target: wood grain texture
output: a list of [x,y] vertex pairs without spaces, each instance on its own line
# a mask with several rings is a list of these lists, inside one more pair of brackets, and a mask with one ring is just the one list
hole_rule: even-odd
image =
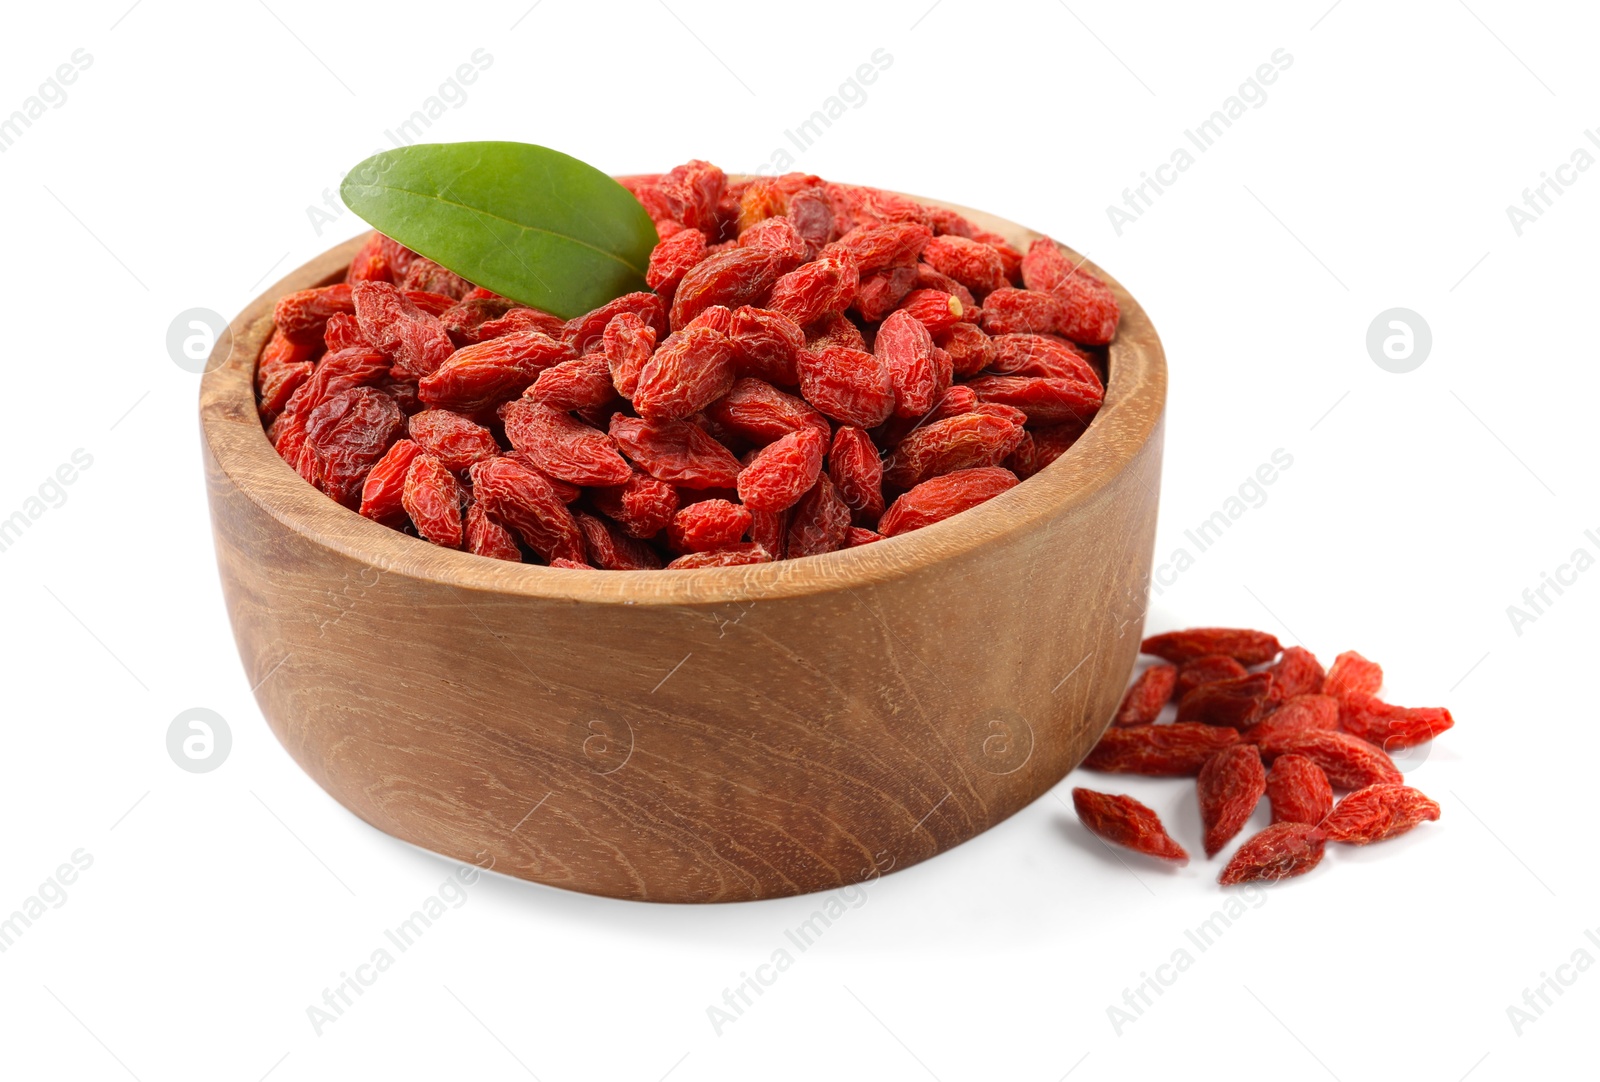
[[[252,398],[252,373],[279,295],[341,278],[360,237],[299,268],[252,303],[232,325],[232,352],[202,379],[200,408],[218,563],[240,656],[263,712],[283,746],[324,789],[372,826],[422,847],[548,885],[628,899],[723,903],[831,889],[922,861],[994,826],[1047,791],[1088,752],[1115,710],[1137,654],[1153,548],[1166,382],[1163,349],[1146,313],[1113,279],[1124,317],[1111,354],[1106,404],[1086,434],[1065,456],[1014,490],[949,521],[862,548],[772,565],[669,572],[588,572],[503,563],[433,546],[357,516],[303,482],[266,441]],[[1038,234],[978,211],[953,208],[1023,247]]]

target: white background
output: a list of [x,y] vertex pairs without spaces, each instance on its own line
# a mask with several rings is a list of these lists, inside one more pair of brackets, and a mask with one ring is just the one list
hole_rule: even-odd
[[[93,463],[0,559],[6,702],[0,769],[0,915],[23,903],[78,849],[94,863],[0,958],[0,1073],[13,1077],[698,1079],[859,1077],[1022,1080],[1225,1077],[1445,1080],[1591,1076],[1600,972],[1559,969],[1573,983],[1519,1033],[1507,1010],[1582,948],[1599,961],[1600,890],[1589,789],[1600,753],[1593,694],[1600,569],[1584,572],[1518,633],[1506,611],[1600,531],[1593,474],[1599,168],[1586,173],[1519,237],[1505,211],[1600,128],[1592,9],[1504,0],[1156,5],[1074,2],[714,3],[367,4],[114,2],[16,7],[0,40],[0,115],[18,106],[79,47],[93,63],[0,157],[5,311],[0,519],[17,510],[79,448]],[[306,211],[480,47],[494,60],[428,139],[512,138],[555,146],[613,172],[656,171],[693,156],[751,171],[879,47],[894,59],[866,96],[798,159],[798,169],[979,205],[1087,251],[1142,299],[1165,337],[1172,377],[1158,562],[1280,447],[1294,462],[1216,545],[1153,600],[1148,626],[1259,625],[1324,657],[1355,647],[1385,664],[1394,701],[1451,706],[1459,723],[1408,774],[1443,805],[1442,821],[1370,850],[1339,849],[1313,875],[1270,889],[1204,953],[1185,937],[1224,902],[1211,861],[1173,872],[1090,840],[1062,801],[1074,783],[1135,793],[1199,850],[1190,784],[1080,774],[979,840],[880,882],[720,1035],[706,1009],[781,946],[819,898],[702,908],[608,902],[489,875],[320,1037],[305,1013],[452,873],[450,864],[368,829],[312,785],[270,736],[235,654],[213,567],[195,418],[197,379],[167,355],[167,325],[189,307],[234,314],[266,283],[362,227],[350,214],[316,232]],[[1267,95],[1118,237],[1105,212],[1280,47],[1294,58]],[[227,718],[234,747],[215,773],[179,771],[164,746],[171,719],[197,705]],[[1381,371],[1364,345],[1374,315],[1400,305],[1427,319],[1434,347],[1416,372]],[[1106,1010],[1185,946],[1195,961],[1120,1034]]]

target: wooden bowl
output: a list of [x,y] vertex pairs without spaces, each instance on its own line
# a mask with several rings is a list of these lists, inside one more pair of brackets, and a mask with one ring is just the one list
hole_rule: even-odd
[[[1053,787],[1094,745],[1119,701],[1137,653],[1153,551],[1166,379],[1163,349],[1145,311],[1107,275],[1123,309],[1103,409],[1080,441],[1055,463],[1004,495],[942,523],[865,547],[789,562],[721,569],[605,573],[513,564],[437,547],[358,516],[305,483],[269,446],[252,395],[253,371],[281,294],[342,279],[359,237],[300,267],[254,301],[232,324],[232,351],[202,379],[200,409],[218,564],[239,652],[261,708],[283,746],[328,793],[372,826],[426,849],[540,883],[618,898],[723,903],[837,888],[917,863],[993,827]],[[1023,248],[1039,234],[981,212],[952,208]]]

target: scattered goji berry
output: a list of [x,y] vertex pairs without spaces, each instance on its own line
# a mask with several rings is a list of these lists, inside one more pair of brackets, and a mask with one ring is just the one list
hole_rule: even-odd
[[1324,854],[1325,838],[1317,827],[1295,822],[1280,822],[1270,826],[1243,843],[1222,871],[1218,881],[1224,886],[1259,881],[1275,881],[1305,874],[1317,866]]
[[1184,695],[1178,703],[1177,720],[1181,722],[1200,722],[1243,730],[1253,725],[1261,716],[1266,707],[1272,681],[1271,674],[1263,672],[1201,684]]
[[1147,637],[1141,644],[1141,652],[1179,665],[1205,656],[1220,655],[1230,657],[1245,665],[1263,664],[1274,659],[1281,650],[1281,643],[1271,634],[1252,630],[1217,628],[1194,628]]
[[595,508],[619,525],[629,537],[639,539],[656,537],[668,525],[680,506],[680,500],[673,485],[636,470],[627,482],[619,486],[592,488],[590,497]]
[[1151,724],[1155,722],[1162,708],[1171,696],[1178,673],[1176,667],[1166,664],[1158,664],[1148,668],[1129,686],[1113,719],[1113,724],[1121,726]]
[[1207,760],[1215,753],[1239,742],[1239,733],[1231,728],[1194,723],[1177,723],[1165,725],[1144,725],[1110,728],[1081,764],[1085,769],[1107,772],[1162,776],[1196,775]]
[[1376,783],[1398,783],[1404,780],[1401,773],[1387,754],[1380,748],[1364,740],[1343,732],[1319,730],[1296,730],[1269,734],[1259,745],[1264,758],[1270,761],[1283,754],[1298,754],[1306,757],[1321,767],[1334,787],[1342,789],[1358,789]]
[[868,433],[857,427],[842,424],[833,435],[831,448],[827,457],[828,473],[840,496],[851,510],[863,520],[876,522],[884,510],[884,499],[882,487],[883,465],[877,448]]
[[1298,754],[1282,754],[1275,759],[1267,776],[1266,792],[1271,808],[1272,823],[1287,822],[1315,825],[1322,823],[1333,807],[1332,788],[1324,771],[1309,758]]
[[1418,790],[1402,784],[1379,783],[1351,792],[1341,799],[1320,825],[1329,841],[1361,845],[1385,840],[1405,833],[1422,822],[1439,820],[1440,806]]
[[543,474],[581,486],[614,486],[628,483],[633,472],[609,434],[575,419],[566,413],[525,398],[512,401],[501,408],[500,413],[508,441]]
[[874,353],[888,370],[894,394],[894,414],[903,418],[921,417],[934,407],[940,389],[933,358],[934,343],[928,329],[909,312],[897,311],[888,316],[880,325],[874,344]]
[[1249,671],[1237,661],[1224,655],[1210,655],[1183,662],[1179,667],[1174,689],[1174,696],[1180,700],[1193,689],[1204,684],[1246,676]]
[[1317,694],[1296,696],[1282,703],[1263,719],[1243,733],[1244,741],[1258,744],[1276,734],[1316,730],[1336,730],[1339,726],[1339,707],[1337,701],[1328,696]]
[[1381,689],[1383,681],[1382,667],[1354,651],[1348,651],[1338,655],[1325,676],[1322,692],[1340,700],[1359,695],[1376,695]]
[[1284,649],[1281,658],[1267,670],[1274,676],[1273,694],[1274,700],[1286,700],[1300,695],[1321,693],[1323,686],[1325,672],[1313,653],[1303,647],[1291,646]]
[[1204,763],[1197,777],[1197,788],[1204,835],[1204,848],[1208,857],[1213,856],[1242,829],[1253,813],[1266,789],[1266,776],[1258,748],[1253,745],[1240,743],[1217,752]]
[[1141,853],[1183,864],[1188,862],[1188,854],[1168,833],[1153,810],[1129,796],[1103,793],[1075,787],[1072,792],[1074,807],[1085,828],[1098,837]]
[[1386,749],[1408,748],[1430,740],[1454,726],[1453,717],[1448,709],[1433,707],[1409,708],[1386,703],[1369,694],[1348,694],[1338,705],[1340,727],[1347,732]]

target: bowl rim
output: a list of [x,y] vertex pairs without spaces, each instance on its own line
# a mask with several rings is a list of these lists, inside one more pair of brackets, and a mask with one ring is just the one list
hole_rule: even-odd
[[[259,420],[254,391],[254,366],[273,327],[271,316],[276,301],[286,293],[338,281],[370,231],[342,242],[285,275],[245,306],[219,341],[201,379],[199,400],[202,435],[214,469],[213,488],[225,477],[241,494],[282,525],[377,572],[452,586],[464,591],[598,604],[699,606],[760,601],[868,587],[918,571],[1047,523],[1064,511],[1088,501],[1141,454],[1163,419],[1167,381],[1164,349],[1147,313],[1117,280],[1064,244],[1065,253],[1111,286],[1122,310],[1118,333],[1110,347],[1105,402],[1085,433],[1059,459],[1008,491],[949,519],[868,545],[800,559],[723,568],[634,571],[579,570],[497,560],[437,546],[358,515],[305,482],[273,449]],[[1021,249],[1043,234],[988,213],[940,200],[911,195],[918,202],[955,211]]]

